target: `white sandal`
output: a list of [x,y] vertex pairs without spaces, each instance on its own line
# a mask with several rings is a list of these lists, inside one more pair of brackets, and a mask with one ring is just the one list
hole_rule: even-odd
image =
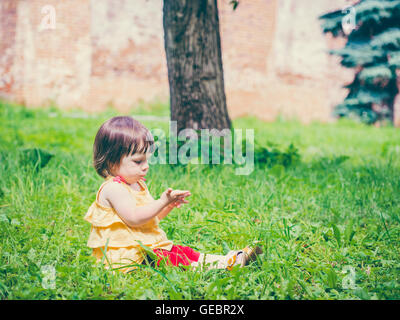
[[255,246],[251,247],[245,247],[244,249],[235,251],[230,251],[227,255],[227,270],[232,270],[235,265],[240,265],[240,267],[243,267],[251,261],[255,260],[257,255],[262,253],[262,249],[258,246]]

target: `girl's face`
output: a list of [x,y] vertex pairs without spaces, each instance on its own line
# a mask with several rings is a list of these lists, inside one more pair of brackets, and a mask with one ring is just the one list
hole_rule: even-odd
[[149,168],[148,161],[149,156],[150,158],[150,153],[149,152],[145,153],[137,153],[124,156],[121,160],[119,167],[115,167],[113,171],[114,175],[123,177],[129,184],[135,183],[145,176],[147,173]]

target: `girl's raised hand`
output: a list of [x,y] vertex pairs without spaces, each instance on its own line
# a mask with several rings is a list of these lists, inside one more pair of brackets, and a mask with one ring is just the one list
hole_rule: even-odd
[[182,203],[187,203],[189,202],[185,200],[185,197],[187,197],[191,195],[190,191],[186,190],[173,190],[172,188],[168,188],[165,192],[163,192],[160,198],[161,199],[166,202],[166,205],[173,205],[179,208],[180,207]]
[[189,203],[189,201],[185,200],[185,198],[183,197],[181,198],[180,198],[177,200],[173,202],[168,206],[171,206],[172,208],[175,207],[180,208],[183,202],[184,203]]

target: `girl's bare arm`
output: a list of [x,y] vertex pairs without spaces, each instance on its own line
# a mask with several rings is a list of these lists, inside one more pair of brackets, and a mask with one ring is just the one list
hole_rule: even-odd
[[[180,207],[182,203],[188,203],[187,199],[186,201],[183,195],[182,197],[179,197],[178,200],[175,201],[171,203],[162,209],[160,213],[156,216],[160,219],[158,220],[161,220],[167,216],[175,207]],[[149,193],[150,198],[154,201],[155,201],[151,194]],[[188,197],[190,194],[190,192],[189,192],[185,194],[187,194]]]
[[161,220],[165,217],[172,211],[175,206],[172,204],[167,205],[169,206],[164,207],[161,211],[157,216],[159,219],[160,220]]
[[179,202],[182,197],[190,195],[190,191],[174,190],[174,191],[170,188],[161,195],[160,199],[155,200],[144,206],[137,207],[135,200],[131,193],[123,186],[119,184],[108,184],[103,190],[105,193],[105,197],[121,218],[128,226],[132,227],[144,224],[156,216],[160,215],[160,219],[164,218],[172,209],[174,207],[174,203]]
[[130,192],[124,186],[117,184],[112,183],[105,186],[103,190],[105,192],[104,196],[107,199],[123,221],[130,227],[138,226],[144,224],[159,214],[169,203],[164,199],[155,200],[148,204],[144,206],[137,207],[136,202],[134,198]]

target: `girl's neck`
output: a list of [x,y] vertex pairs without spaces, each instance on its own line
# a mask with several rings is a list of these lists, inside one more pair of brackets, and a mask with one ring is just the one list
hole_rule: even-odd
[[[139,188],[141,192],[144,189],[140,183],[139,180],[131,184],[128,183],[122,176],[116,175],[115,177],[114,175],[113,181],[119,182],[120,183],[124,183],[129,186],[132,187],[133,187],[136,183]],[[143,179],[144,181],[144,178]]]
[[115,181],[122,182],[128,185],[130,184],[122,177],[123,176],[117,175],[112,179]]

